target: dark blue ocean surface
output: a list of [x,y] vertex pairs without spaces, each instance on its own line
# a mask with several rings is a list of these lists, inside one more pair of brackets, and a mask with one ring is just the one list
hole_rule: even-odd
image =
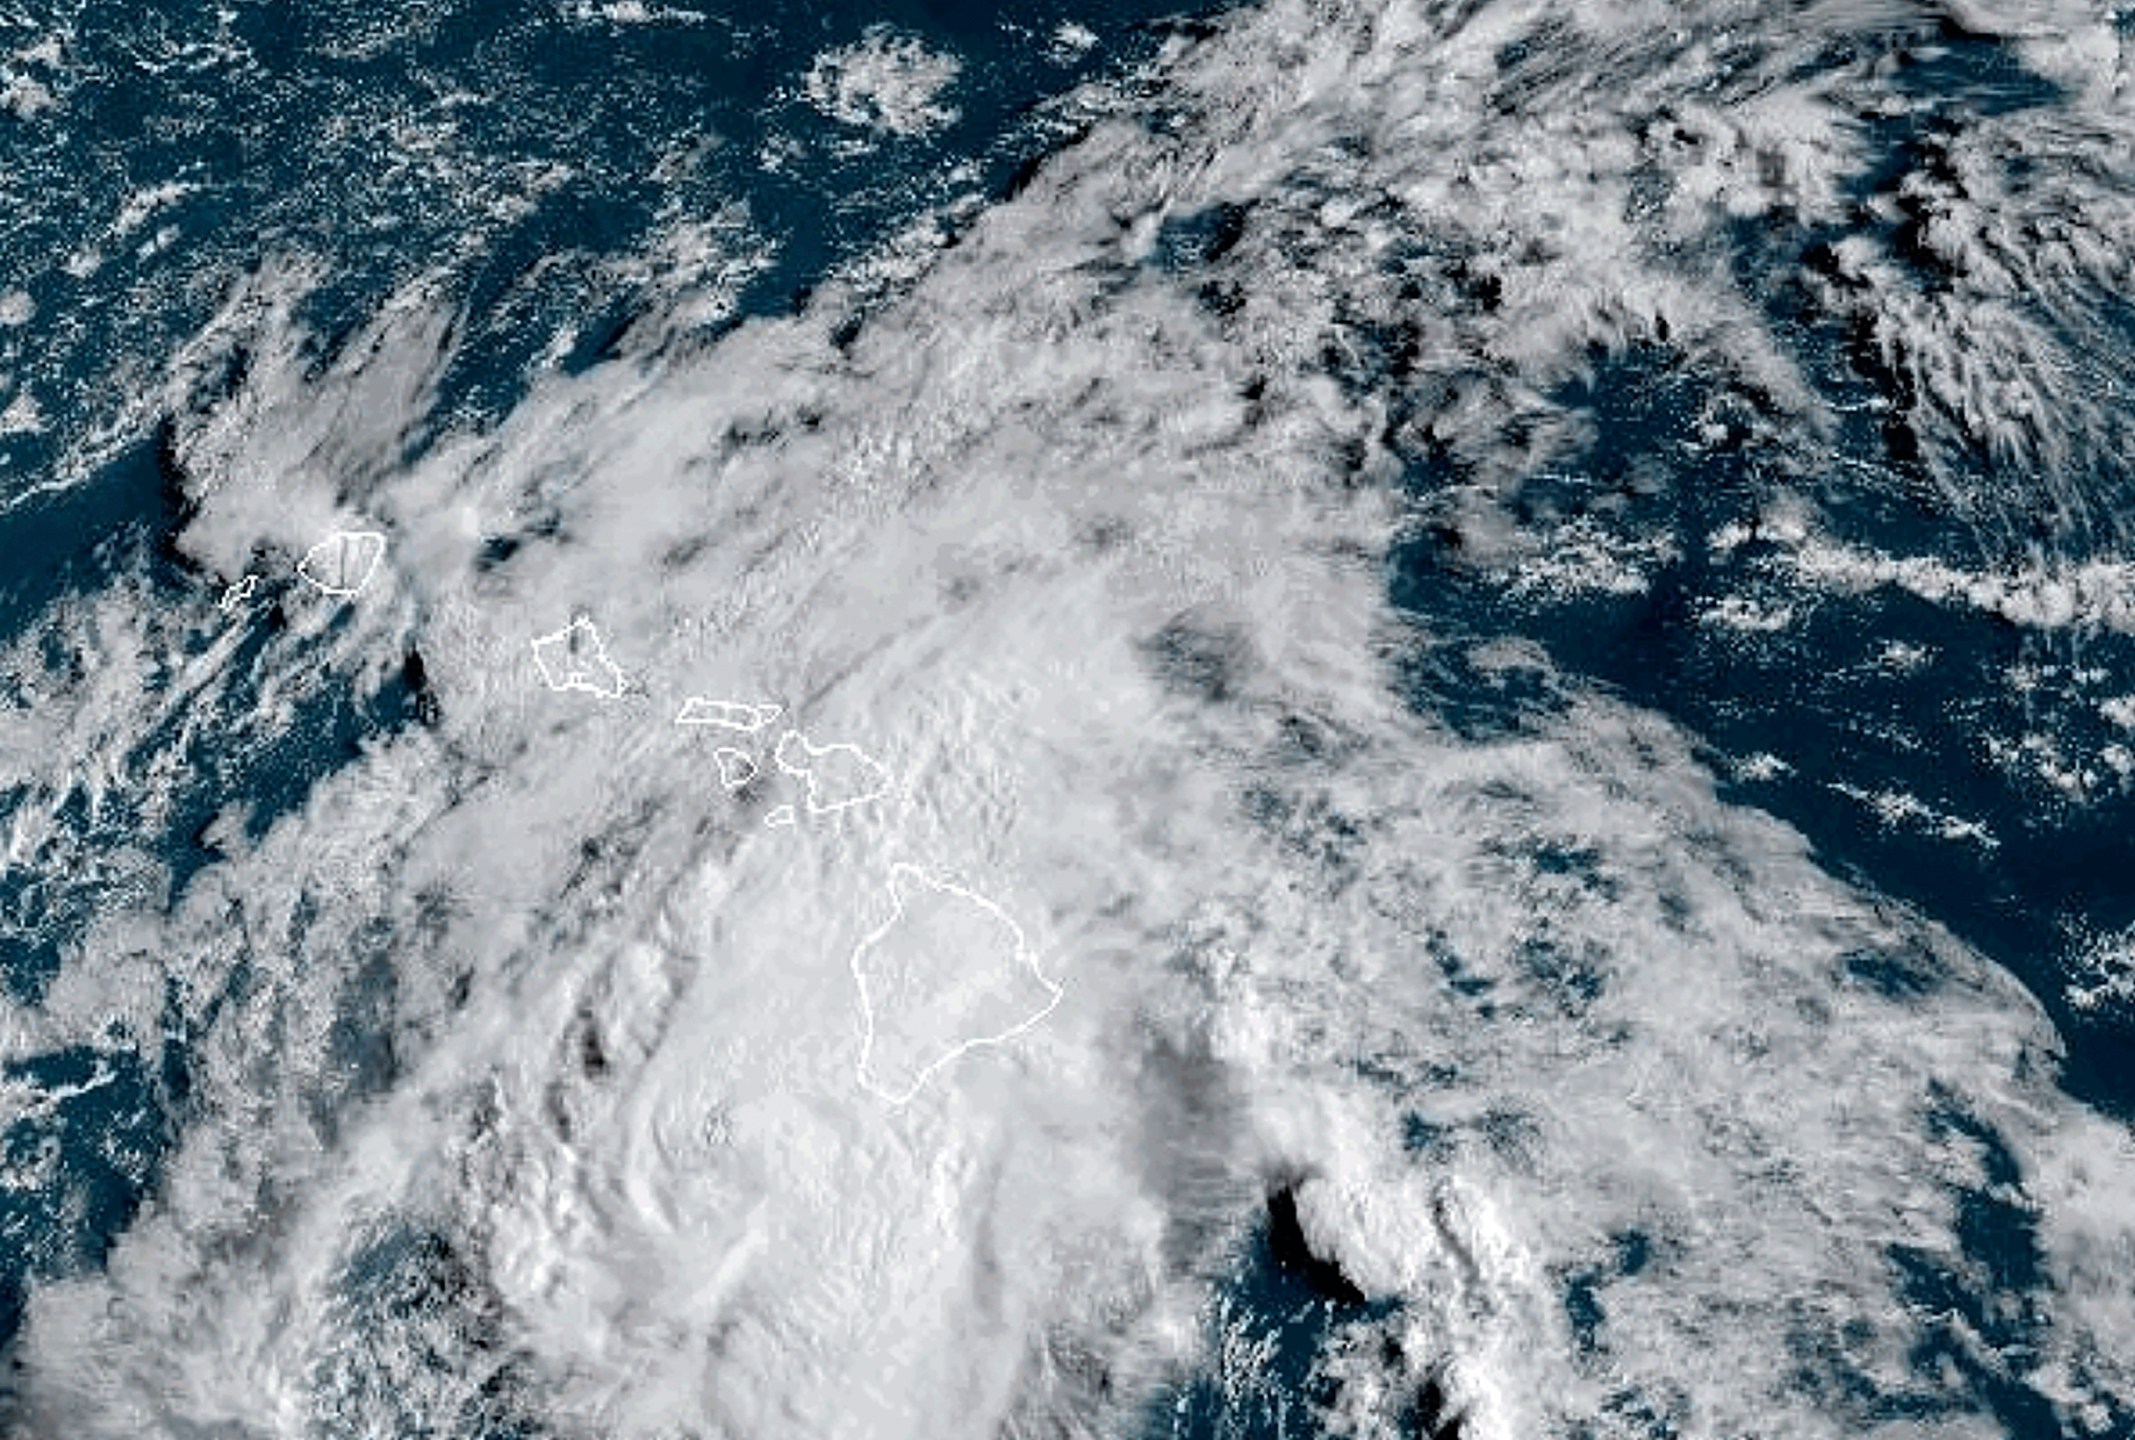
[[[1463,565],[1458,531],[1426,527],[1395,561],[1394,596],[1439,627],[1442,650],[1410,660],[1420,701],[1471,734],[1509,733],[1554,710],[1545,691],[1522,693],[1519,679],[1476,674],[1460,659],[1473,644],[1514,634],[1540,640],[1563,669],[1676,718],[1724,757],[1776,756],[1784,767],[1736,784],[1733,793],[1800,826],[1828,860],[1875,890],[1910,900],[1996,958],[2031,987],[2070,1044],[2066,1081],[2073,1091],[2123,1114],[2135,1114],[2135,1015],[2074,1011],[2064,998],[2071,952],[2087,938],[2135,925],[2135,888],[2127,883],[2135,794],[2108,773],[2077,796],[2003,762],[2027,735],[2048,734],[2069,750],[2098,752],[2114,735],[2080,676],[2135,674],[2135,639],[2113,632],[2041,637],[1991,614],[1957,612],[1896,588],[1813,599],[1800,623],[1767,637],[1700,622],[1715,603],[1757,593],[1756,563],[1773,549],[1753,534],[1758,512],[1784,484],[1822,486],[1823,515],[1843,518],[1842,539],[1989,572],[2016,564],[1978,525],[1949,514],[1865,422],[1840,443],[1877,483],[1849,486],[1846,468],[1808,478],[1750,441],[1715,448],[1697,438],[1699,418],[1726,387],[1678,355],[1646,350],[1608,359],[1562,399],[1594,420],[1596,439],[1571,463],[1520,486],[1517,501],[1524,519],[1592,521],[1624,542],[1667,540],[1671,556],[1639,593],[1508,602],[1501,587]],[[1992,845],[1887,823],[1860,794],[1910,796],[1934,814],[1965,818],[1993,837]],[[1427,501],[1458,478],[1441,461],[1422,460],[1412,483]],[[1716,554],[1715,535],[1728,526],[1752,528],[1749,541]],[[1894,653],[1936,657],[1918,668],[1884,663]],[[2042,683],[2019,687],[2009,677],[2030,673]]]
[[[1759,542],[1715,559],[1714,532],[1753,518],[1776,480],[1750,453],[1704,453],[1690,433],[1712,383],[1670,357],[1648,354],[1609,360],[1573,402],[1593,413],[1600,437],[1574,467],[1523,487],[1520,500],[1538,514],[1602,517],[1621,536],[1671,537],[1676,555],[1641,593],[1508,605],[1499,587],[1472,576],[1459,564],[1457,534],[1425,531],[1396,562],[1395,596],[1442,627],[1444,653],[1411,661],[1421,701],[1471,734],[1509,733],[1554,710],[1545,691],[1522,694],[1519,678],[1482,677],[1461,663],[1468,646],[1512,633],[1542,640],[1556,664],[1677,718],[1724,756],[1776,755],[1785,770],[1736,784],[1734,793],[1799,825],[1826,857],[1877,890],[1915,902],[2024,978],[2070,1041],[2068,1085],[2089,1098],[2135,1114],[2135,1016],[2073,1012],[2063,997],[2070,949],[2083,937],[2135,924],[2135,891],[2126,882],[2135,795],[2105,788],[2081,802],[1995,762],[1988,742],[2048,728],[2078,746],[2108,743],[2112,729],[2080,693],[2014,689],[2006,678],[2021,665],[2130,672],[2135,641],[2110,633],[2055,644],[1989,615],[1961,615],[1899,590],[1822,602],[1783,636],[1751,640],[1699,620],[1710,604],[1741,592]],[[1871,535],[1901,552],[1981,565],[1977,533],[1878,492],[1842,498],[1853,538]],[[2000,842],[1989,847],[1888,824],[1835,786],[1913,796],[1934,811],[1975,820]],[[1937,662],[1914,670],[1879,663],[1893,646],[1914,647]],[[1446,481],[1423,471],[1416,481],[1426,495]],[[1653,474],[1651,456],[1683,456]]]
[[36,1085],[57,1099],[50,1118],[39,1125],[16,1123],[0,1139],[0,1151],[12,1174],[37,1176],[35,1187],[10,1186],[0,1198],[0,1244],[7,1261],[0,1273],[0,1324],[11,1335],[20,1321],[25,1287],[34,1277],[66,1274],[101,1262],[113,1237],[124,1228],[153,1181],[173,1125],[175,1075],[156,1075],[130,1052],[79,1049],[8,1062],[0,1072],[8,1082]]
[[[1148,1440],[1264,1440],[1264,1436],[1307,1440],[1327,1433],[1321,1415],[1335,1389],[1320,1368],[1350,1327],[1372,1327],[1394,1314],[1395,1305],[1367,1298],[1335,1265],[1312,1253],[1301,1230],[1294,1190],[1280,1187],[1270,1194],[1266,1213],[1239,1248],[1234,1270],[1208,1312],[1209,1348],[1216,1359],[1207,1371],[1160,1395],[1150,1408]],[[1419,1440],[1458,1440],[1458,1417],[1439,1386],[1427,1381],[1403,1409]],[[1374,1330],[1371,1343],[1392,1344]]]
[[[665,226],[726,230],[767,265],[745,270],[732,315],[772,313],[932,205],[993,190],[1053,134],[1037,113],[1049,96],[1146,53],[1169,6],[1122,4],[1017,6],[901,4],[868,8],[463,3],[402,7],[276,1],[246,6],[74,4],[44,18],[0,17],[0,42],[25,52],[17,67],[29,89],[9,122],[0,265],[29,314],[0,338],[0,357],[46,417],[46,433],[0,435],[0,499],[31,482],[68,442],[110,426],[241,278],[264,266],[305,266],[318,276],[301,311],[324,355],[403,284],[436,275],[462,307],[462,356],[445,381],[438,423],[483,422],[510,405],[531,362],[560,341],[568,368],[607,353],[657,285],[675,278],[615,268]],[[812,57],[884,27],[958,59],[959,72],[942,99],[952,123],[861,147],[802,93]],[[1062,47],[1052,37],[1072,19],[1090,43]]]
[[[1410,660],[1421,703],[1474,734],[1496,733],[1553,708],[1518,675],[1482,677],[1461,660],[1473,643],[1517,635],[1540,641],[1563,670],[1680,720],[1725,762],[1763,755],[1783,761],[1730,791],[1799,825],[1830,863],[1874,890],[1907,899],[1979,946],[2028,984],[2068,1041],[2068,1088],[2123,1115],[2135,1115],[2135,1014],[2073,1009],[2065,996],[2072,952],[2135,923],[2135,792],[2124,774],[2090,772],[2073,792],[2008,761],[2027,744],[2095,756],[2114,743],[2114,727],[2098,710],[2098,685],[2135,673],[2135,638],[2099,628],[2042,634],[1989,613],[1957,611],[1892,586],[1859,595],[1791,593],[1759,568],[1780,549],[1757,533],[1760,516],[1783,493],[1808,494],[1836,539],[1871,552],[1942,561],[1956,571],[2016,577],[2027,564],[2072,565],[2112,552],[2135,512],[2135,470],[2120,453],[2077,456],[2077,487],[2027,461],[1980,450],[1952,455],[1931,479],[1914,426],[1928,401],[1881,361],[1869,340],[1811,293],[1848,237],[1871,238],[1907,261],[1910,283],[1925,295],[1947,285],[1946,262],[1921,243],[1920,172],[1937,173],[1957,137],[1983,120],[2053,105],[2058,88],[2025,68],[2008,43],[1947,26],[1929,59],[1906,57],[1890,83],[1914,108],[1863,117],[1873,163],[1852,179],[1856,224],[1838,230],[1743,222],[1730,263],[1801,367],[1845,420],[1838,434],[1807,452],[1762,422],[1762,397],[1662,342],[1597,357],[1592,375],[1552,397],[1588,423],[1589,441],[1517,487],[1511,505],[1523,526],[1588,526],[1626,548],[1656,547],[1668,556],[1638,593],[1506,598],[1501,586],[1466,562],[1457,528],[1426,523],[1393,565],[1395,601],[1430,620],[1443,644]],[[2075,316],[2028,307],[2077,356],[2096,356],[2103,387],[2135,344],[2135,307],[2102,291]],[[1720,604],[1794,602],[1804,618],[1769,636],[1701,622]],[[1931,814],[1977,825],[1991,844],[1889,823],[1862,796],[1910,797]],[[1464,475],[1448,457],[1424,447],[1414,454],[1410,484],[1426,514]]]

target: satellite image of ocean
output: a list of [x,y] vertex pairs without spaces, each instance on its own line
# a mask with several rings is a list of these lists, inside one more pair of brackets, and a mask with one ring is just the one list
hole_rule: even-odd
[[1032,0],[0,0],[0,1440],[2135,1440],[2135,5],[2123,0]]

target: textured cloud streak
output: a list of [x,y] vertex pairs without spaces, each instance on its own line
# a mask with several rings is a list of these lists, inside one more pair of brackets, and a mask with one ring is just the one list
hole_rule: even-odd
[[[1479,476],[1511,475],[1554,441],[1545,383],[1660,325],[1813,424],[1818,406],[1719,267],[1662,266],[1623,216],[1639,160],[1632,121],[1544,74],[1510,105],[1488,58],[1541,20],[1520,7],[1315,14],[1277,3],[1169,55],[1154,79],[1176,123],[1103,118],[890,303],[743,327],[706,353],[653,356],[542,383],[502,426],[403,463],[450,327],[417,302],[321,380],[270,362],[173,442],[195,511],[178,547],[220,585],[334,527],[387,534],[386,558],[356,602],[282,603],[257,683],[268,707],[331,674],[374,696],[419,665],[424,720],[379,737],[258,835],[234,825],[171,912],[145,901],[83,936],[62,988],[26,1026],[158,1036],[169,1004],[197,1036],[187,1120],[160,1190],[100,1273],[36,1290],[23,1342],[18,1424],[41,1437],[542,1432],[568,1436],[928,1437],[1120,1433],[1199,1344],[1206,1287],[1271,1180],[1290,1185],[1304,1238],[1367,1295],[1403,1302],[1337,1344],[1338,1403],[1361,1434],[1393,1434],[1427,1383],[1491,1440],[1644,1412],[1684,1432],[1861,1435],[1917,1404],[1960,1433],[1993,1434],[1982,1367],[2075,1427],[2128,1412],[2129,1138],[2053,1090],[2054,1034],[2017,986],[1930,926],[1835,882],[1782,826],[1722,804],[1683,739],[1652,718],[1579,696],[1554,730],[1487,744],[1458,739],[1402,703],[1394,663],[1417,638],[1384,595],[1401,425],[1424,425]],[[849,964],[899,860],[966,877],[1013,918],[1064,993],[1042,1025],[964,1055],[900,1108],[856,1082],[863,1019]],[[1853,132],[1799,88],[1729,113],[1733,148],[1676,165],[1666,220],[1692,249],[1745,207],[1828,205]],[[872,803],[772,830],[770,788],[727,789],[681,705],[711,695],[764,697],[813,734],[851,738],[899,781]],[[93,672],[25,710],[18,753],[133,765],[156,722]],[[1642,6],[1581,21],[1640,61],[1647,109],[1724,64],[1717,18],[1661,48]],[[628,686],[553,689],[530,642],[582,614]],[[179,647],[111,594],[58,620],[116,657]],[[1756,74],[1882,10],[1828,6],[1763,24]],[[1183,279],[1165,251],[1220,205],[1250,207],[1211,272]],[[1408,421],[1344,365],[1390,331],[1409,356]],[[1450,260],[1405,291],[1382,251],[1426,239]],[[233,686],[231,640],[196,656],[195,689]],[[2015,1229],[2017,1262],[1980,1252],[1982,1210]]]

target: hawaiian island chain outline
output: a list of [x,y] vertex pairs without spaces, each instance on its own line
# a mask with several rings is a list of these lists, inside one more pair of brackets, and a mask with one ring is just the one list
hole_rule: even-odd
[[[911,1102],[932,1076],[972,1049],[1003,1043],[1040,1022],[1060,1003],[1063,987],[1042,973],[1020,927],[995,903],[962,886],[930,876],[916,864],[894,862],[886,885],[893,915],[856,944],[848,963],[859,991],[863,1030],[856,1072],[860,1085],[896,1107]],[[848,741],[817,744],[798,729],[786,728],[771,750],[776,769],[805,786],[804,811],[811,819],[835,815],[878,799],[892,788],[889,769]],[[590,617],[578,612],[564,627],[531,639],[533,659],[547,688],[619,699],[629,687]],[[380,567],[388,542],[377,530],[336,530],[310,548],[296,566],[297,575],[324,595],[347,600],[362,594]],[[684,701],[673,724],[722,730],[738,741],[763,734],[785,714],[782,705],[691,696]],[[712,752],[723,785],[730,793],[748,788],[764,768],[749,751],[729,742]],[[227,615],[250,600],[259,577],[248,574],[227,588],[218,604]],[[781,803],[767,813],[764,824],[773,830],[797,825],[802,808]]]
[[[971,1050],[1008,1041],[1043,1020],[1061,1000],[1062,987],[1042,973],[1020,927],[994,902],[965,887],[930,876],[916,864],[896,862],[886,883],[893,915],[859,942],[848,961],[859,993],[863,1031],[856,1075],[861,1086],[896,1107],[911,1102],[930,1078]],[[797,729],[786,728],[773,749],[776,768],[806,785],[805,811],[811,818],[833,815],[879,798],[892,788],[889,770],[850,742],[816,743]],[[784,712],[775,704],[690,697],[674,723],[710,727],[743,736],[764,732]],[[751,757],[730,745],[713,752],[729,790],[746,785],[758,771]],[[793,827],[800,818],[795,805],[782,803],[765,816],[766,828]]]
[[[911,1102],[931,1077],[971,1050],[1004,1042],[1037,1024],[1060,1002],[1062,987],[1042,973],[1019,926],[996,903],[962,886],[931,877],[916,864],[893,863],[887,885],[893,915],[858,943],[849,962],[859,992],[863,1032],[856,1076],[861,1086],[896,1107]],[[879,798],[892,788],[888,769],[850,742],[816,743],[796,729],[786,728],[773,749],[776,768],[806,785],[805,811],[811,818],[833,815]],[[784,712],[775,704],[690,697],[674,723],[719,728],[740,736],[762,733]],[[728,789],[742,788],[759,772],[752,756],[724,744],[713,751]],[[792,827],[800,819],[794,804],[780,804],[765,819],[766,828]]]
[[[381,532],[370,530],[335,530],[309,548],[294,566],[295,574],[314,590],[333,599],[352,599],[362,594],[376,574],[387,549],[387,537]],[[263,578],[257,573],[245,573],[226,586],[216,604],[224,615],[232,615],[251,602]]]
[[[848,960],[860,999],[862,1034],[856,1074],[861,1086],[896,1107],[913,1101],[928,1080],[971,1050],[1004,1043],[1042,1021],[1059,1004],[1064,988],[1041,971],[1021,928],[994,901],[901,860],[892,865],[886,886],[893,914],[859,941]],[[779,804],[764,817],[766,828],[792,828],[804,812],[813,819],[835,815],[880,798],[893,788],[889,769],[848,741],[818,744],[796,729],[786,728],[772,748],[771,763],[806,788],[803,805]],[[547,688],[619,699],[629,687],[590,617],[580,613],[561,628],[531,639],[532,656]],[[314,545],[297,565],[298,576],[324,595],[353,599],[371,583],[386,550],[386,537],[379,532],[340,530]],[[692,697],[685,700],[673,724],[722,730],[742,743],[770,729],[785,712],[780,704]],[[721,744],[712,754],[726,790],[743,790],[764,771],[761,762],[738,744]],[[228,614],[250,599],[258,577],[247,575],[227,590],[219,605]]]

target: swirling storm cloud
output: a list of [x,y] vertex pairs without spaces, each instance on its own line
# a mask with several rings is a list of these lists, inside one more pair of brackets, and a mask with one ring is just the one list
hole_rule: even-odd
[[1016,1437],[2124,1436],[2135,1432],[2135,496],[2135,18],[2104,3],[1281,0],[1207,12],[548,5],[113,7],[0,18],[15,204],[0,232],[0,1122],[0,1425],[37,1440],[387,1436],[880,1440]]

